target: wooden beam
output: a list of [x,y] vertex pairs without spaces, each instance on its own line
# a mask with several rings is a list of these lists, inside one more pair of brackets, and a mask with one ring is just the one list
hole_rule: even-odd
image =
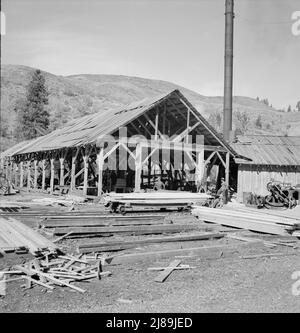
[[29,191],[31,187],[31,161],[28,161],[27,164],[27,190]]
[[34,160],[34,186],[33,186],[35,190],[37,188],[37,184],[38,172],[38,161],[36,160]]
[[135,192],[139,192],[141,187],[141,180],[142,162],[142,148],[141,144],[137,144],[136,149],[135,167]]
[[46,165],[45,166],[46,162],[44,158],[42,161],[42,190],[45,190],[45,177],[46,177],[45,173]]
[[158,119],[159,115],[158,110],[156,110],[155,123],[155,140],[159,139],[158,138]]
[[86,197],[87,193],[88,181],[88,159],[89,159],[88,155],[85,155],[83,158],[84,166],[83,171],[84,169],[84,176],[83,189],[83,193]]
[[102,147],[97,155],[97,159],[98,175],[98,196],[100,197],[102,195],[103,181],[103,174],[104,156],[104,147],[103,149]]
[[122,226],[102,227],[104,226],[98,227],[61,227],[55,228],[54,233],[56,235],[67,234],[65,233],[72,232],[75,234],[113,234],[117,233],[138,234],[152,234],[173,233],[196,230],[200,230],[200,227],[198,225],[170,224],[165,225],[145,225],[139,226],[135,225],[131,226]]
[[50,193],[53,193],[54,189],[54,176],[55,172],[54,163],[54,158],[51,158],[50,161]]
[[211,239],[216,238],[221,238],[225,235],[220,233],[207,232],[202,233],[196,233],[189,235],[169,236],[159,237],[155,237],[147,238],[142,240],[122,241],[98,242],[89,243],[85,243],[79,244],[78,248],[81,253],[98,252],[102,252],[120,250],[132,248],[139,246],[143,246],[146,244],[156,244],[170,242],[178,242],[195,241]]
[[75,154],[73,151],[72,155],[71,170],[71,182],[70,186],[71,190],[74,190],[76,186],[75,187],[76,181],[75,173],[76,171],[76,160],[80,149],[77,147]]
[[226,156],[225,174],[225,181],[227,185],[228,186],[229,186],[229,182],[230,168],[230,153],[227,153]]
[[195,181],[197,185],[200,185],[202,183],[204,174],[205,161],[204,158],[204,148],[199,152],[197,152],[196,162],[197,166],[195,172]]
[[23,165],[23,161],[22,161],[19,163],[20,167],[20,188],[23,188],[24,182],[24,172]]
[[64,186],[64,179],[65,181],[64,172],[64,162],[65,158],[63,157],[62,157],[59,159],[60,163],[60,186]]

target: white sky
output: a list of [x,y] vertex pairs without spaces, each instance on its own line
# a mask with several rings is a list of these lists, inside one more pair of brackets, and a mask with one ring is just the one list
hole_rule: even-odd
[[[2,9],[6,16],[6,35],[1,38],[1,62],[5,64],[20,64],[34,67],[60,75],[67,75],[83,73],[129,75],[170,81],[186,87],[204,95],[223,95],[224,34],[224,0],[66,0],[2,0]],[[294,36],[291,31],[293,22],[291,16],[294,11],[300,11],[300,0],[235,0],[234,86],[234,95],[267,98],[276,107],[294,106],[300,98],[300,36]]]

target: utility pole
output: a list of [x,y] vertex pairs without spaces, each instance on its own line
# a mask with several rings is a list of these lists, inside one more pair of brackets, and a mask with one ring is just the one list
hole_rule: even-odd
[[224,90],[223,113],[223,134],[226,141],[229,141],[232,137],[232,118],[233,80],[233,43],[234,21],[234,0],[225,0],[225,54],[224,77]]

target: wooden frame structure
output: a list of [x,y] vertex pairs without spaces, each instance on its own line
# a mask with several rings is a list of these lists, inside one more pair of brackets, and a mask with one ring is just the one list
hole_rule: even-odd
[[[112,154],[116,154],[116,171],[124,161],[119,156],[128,157],[134,164],[134,190],[139,191],[143,185],[143,176],[144,168],[148,169],[148,179],[153,166],[152,162],[155,152],[161,157],[162,151],[173,155],[175,151],[181,151],[184,143],[183,154],[188,155],[195,168],[194,182],[205,184],[205,179],[208,175],[207,171],[214,165],[219,165],[228,184],[229,182],[230,159],[240,156],[218,134],[178,89],[167,94],[135,103],[119,110],[101,113],[75,120],[64,128],[55,131],[47,135],[13,147],[1,155],[2,165],[8,178],[15,186],[20,188],[48,190],[52,193],[56,186],[69,186],[71,192],[79,188],[86,196],[90,187],[95,189],[94,195],[102,196],[104,185],[102,176],[107,167],[107,160]],[[158,163],[161,170],[166,164],[163,159],[158,158]],[[120,128],[126,129],[127,137],[120,136]],[[168,168],[173,168],[170,162]]]

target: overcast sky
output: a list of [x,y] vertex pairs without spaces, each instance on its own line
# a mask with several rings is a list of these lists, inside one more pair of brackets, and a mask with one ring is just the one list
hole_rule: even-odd
[[[224,35],[224,0],[66,0],[2,0],[2,9],[6,16],[6,35],[2,36],[1,53],[3,64],[20,64],[34,67],[60,75],[67,75],[83,73],[129,75],[170,81],[186,87],[204,95],[223,95]],[[267,98],[276,107],[294,106],[300,98],[300,36],[293,36],[291,29],[293,23],[291,16],[294,11],[300,11],[300,0],[237,0],[235,5],[234,84],[234,95]]]

